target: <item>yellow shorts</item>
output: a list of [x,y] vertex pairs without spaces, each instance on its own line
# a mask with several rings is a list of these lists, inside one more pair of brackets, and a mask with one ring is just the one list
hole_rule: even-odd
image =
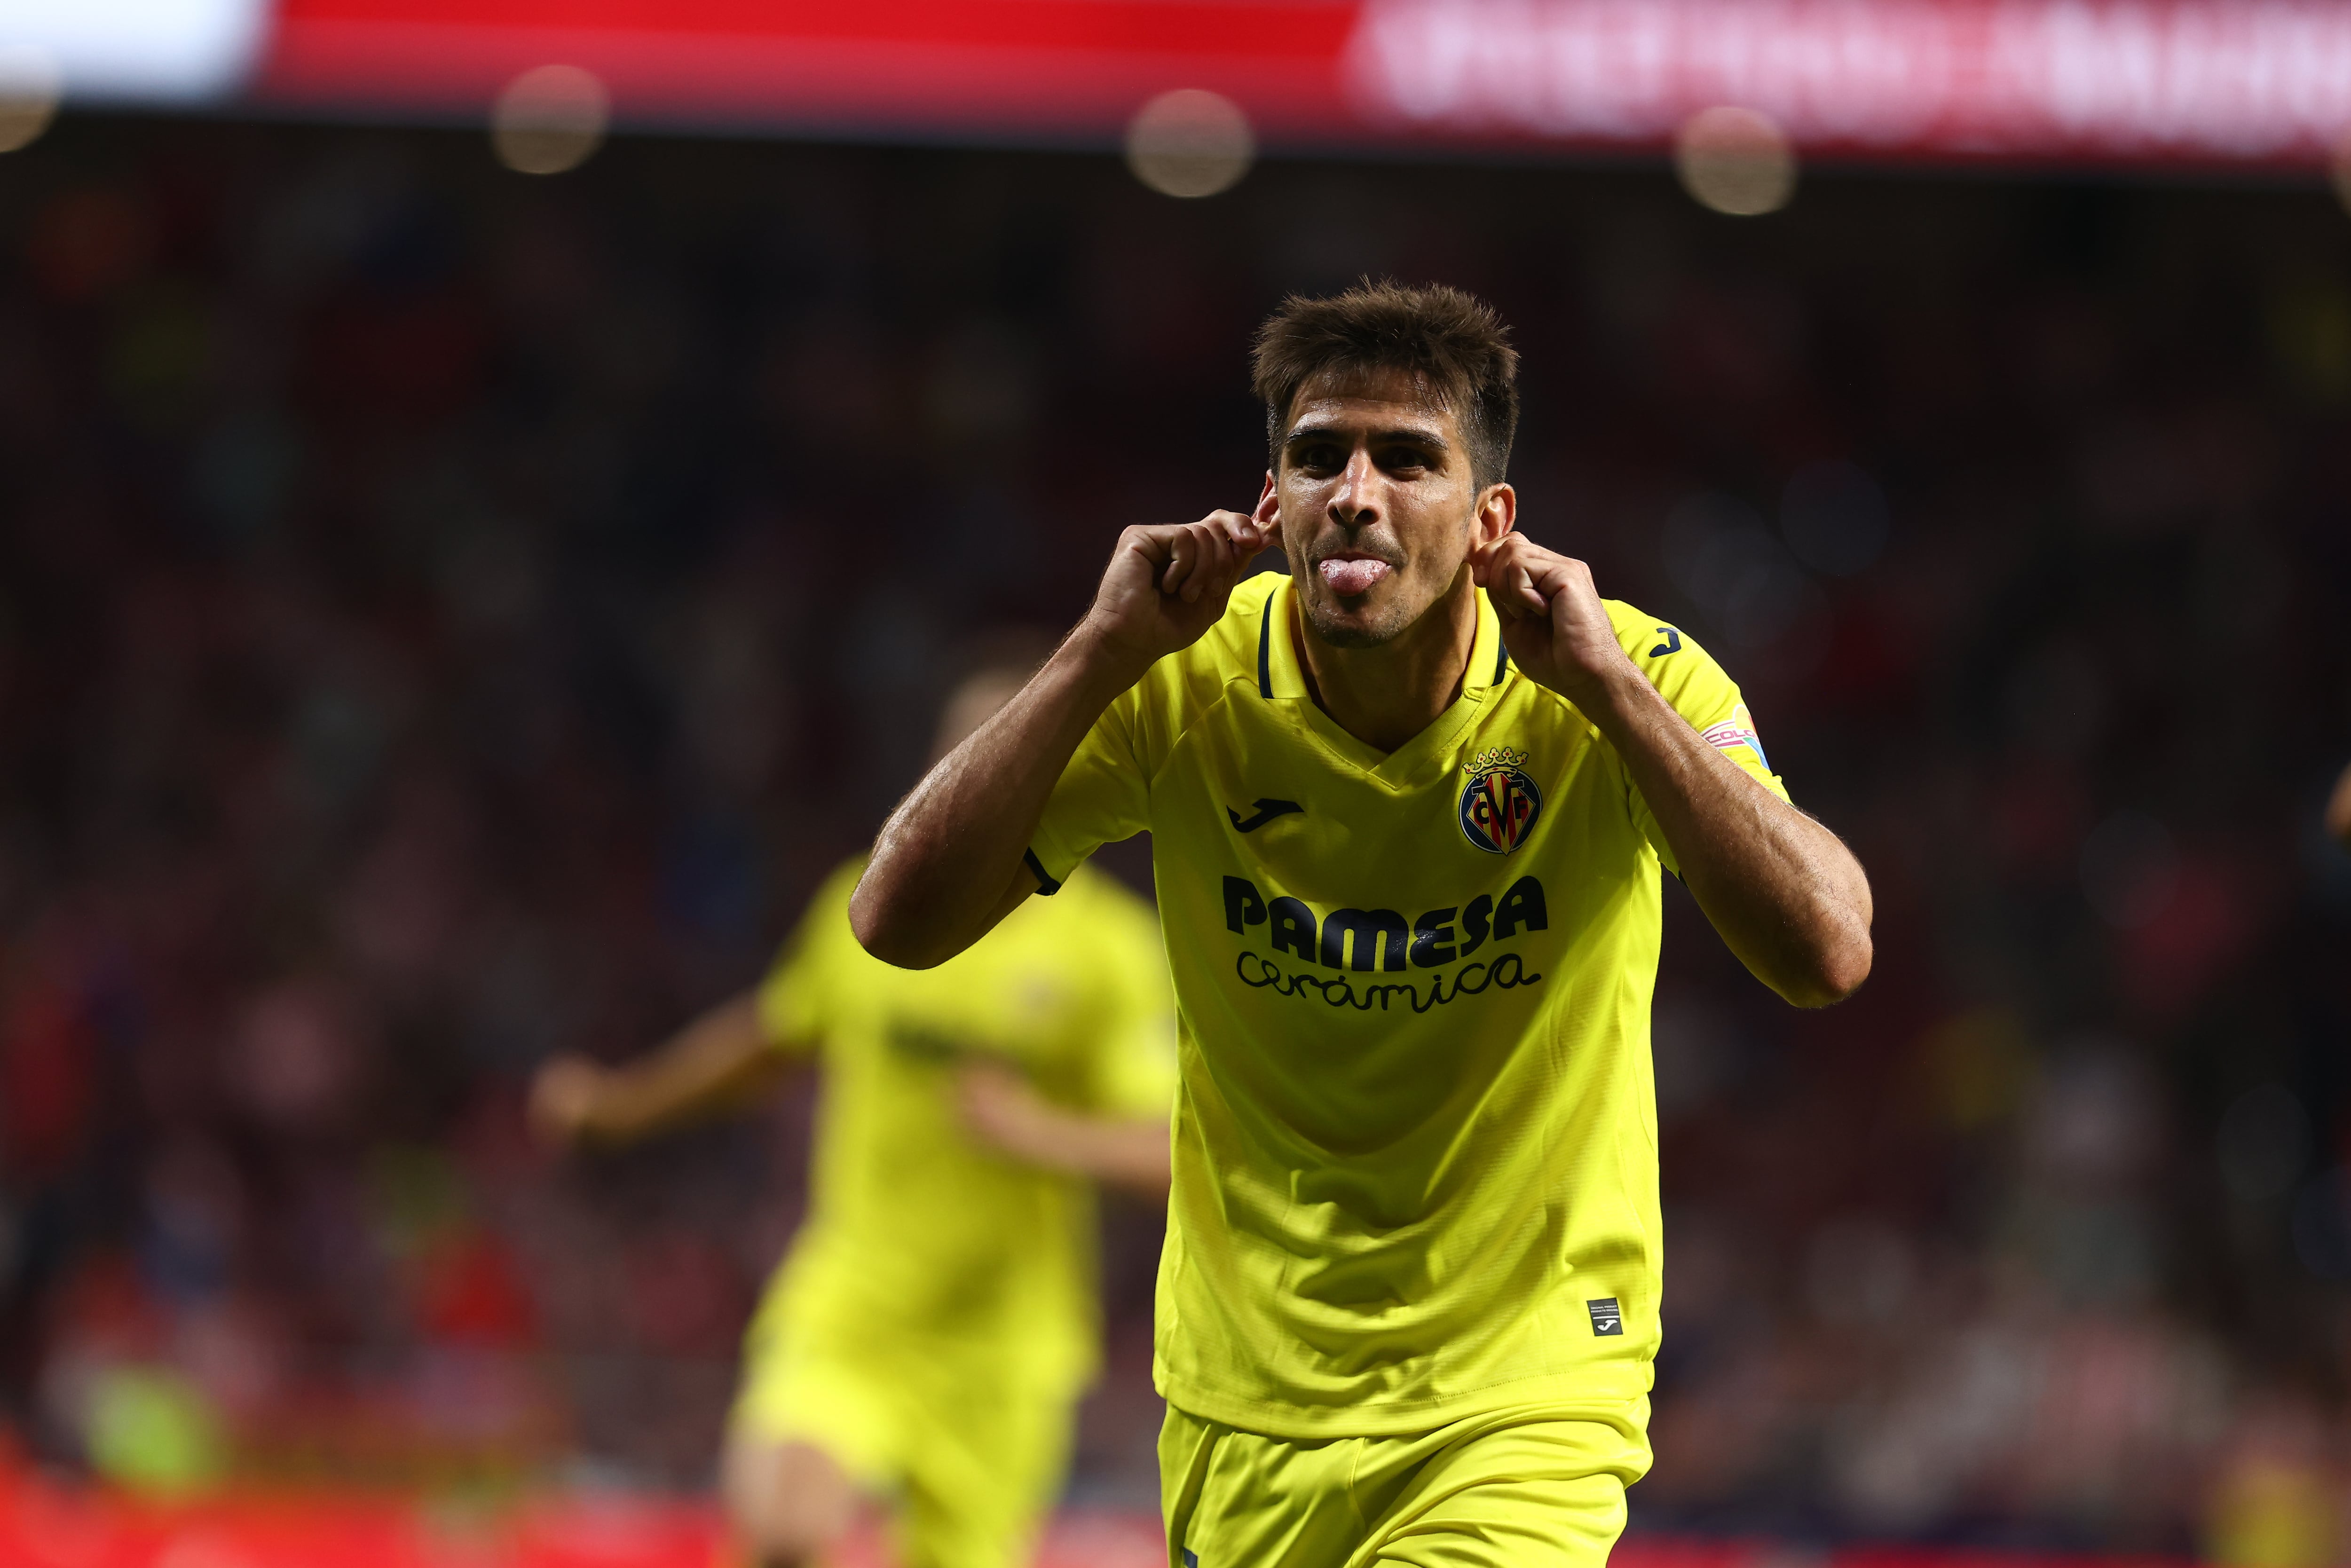
[[1414,1436],[1288,1440],[1246,1432],[1169,1408],[1158,1447],[1172,1568],[1603,1568],[1626,1519],[1625,1490],[1650,1465],[1646,1398],[1614,1417],[1548,1406],[1501,1410]]
[[1011,1568],[1024,1562],[1062,1482],[1071,1443],[1074,1395],[1041,1393],[999,1357],[880,1336],[795,1335],[756,1322],[730,1426],[736,1438],[774,1443],[806,1442],[830,1455],[864,1490],[891,1502],[896,1558],[904,1568]]

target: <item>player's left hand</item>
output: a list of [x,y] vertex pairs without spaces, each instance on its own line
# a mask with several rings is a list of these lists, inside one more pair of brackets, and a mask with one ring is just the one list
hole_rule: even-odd
[[1489,543],[1473,546],[1470,560],[1474,580],[1487,591],[1499,618],[1504,640],[1512,660],[1531,678],[1583,706],[1611,681],[1640,674],[1623,649],[1585,562],[1543,549],[1513,530]]
[[963,1122],[980,1142],[1003,1153],[1032,1163],[1046,1152],[1056,1119],[1052,1109],[1023,1077],[1008,1067],[994,1061],[977,1061],[965,1065],[958,1074],[957,1101]]

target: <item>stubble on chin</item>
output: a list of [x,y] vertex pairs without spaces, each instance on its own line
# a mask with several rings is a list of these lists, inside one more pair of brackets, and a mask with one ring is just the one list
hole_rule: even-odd
[[1355,649],[1376,647],[1393,641],[1409,627],[1414,618],[1405,612],[1404,605],[1392,601],[1363,616],[1343,616],[1337,614],[1325,591],[1302,593],[1300,598],[1306,619],[1320,641],[1334,648]]

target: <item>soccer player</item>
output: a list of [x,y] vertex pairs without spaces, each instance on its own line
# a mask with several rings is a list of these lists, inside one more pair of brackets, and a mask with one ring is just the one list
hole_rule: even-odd
[[[814,1563],[845,1534],[868,1500],[892,1504],[904,1568],[1013,1568],[1025,1555],[1064,1474],[1075,1400],[1093,1373],[1097,1343],[1092,1179],[1165,1195],[1175,1065],[1166,963],[1153,912],[1105,873],[1071,881],[1062,897],[1016,913],[975,949],[923,974],[890,967],[867,956],[851,934],[845,910],[860,868],[852,862],[824,885],[761,987],[713,1010],[642,1061],[611,1071],[576,1058],[551,1062],[533,1085],[533,1120],[561,1145],[622,1143],[741,1102],[795,1060],[815,1058],[823,1071],[810,1213],[754,1318],[721,1470],[727,1510],[749,1558],[762,1568]],[[1032,665],[976,674],[947,706],[937,751],[942,755],[1018,689]]]
[[[1662,1271],[1649,1018],[1660,940],[1661,862],[1756,977],[1797,1006],[1828,1005],[1861,985],[1872,960],[1870,894],[1861,868],[1834,835],[1789,804],[1732,682],[1682,629],[1598,595],[1585,565],[1524,538],[1505,470],[1517,417],[1516,356],[1491,309],[1458,290],[1368,284],[1333,298],[1288,300],[1257,338],[1254,387],[1267,407],[1271,464],[1254,512],[1123,532],[1091,611],[1019,695],[930,773],[886,823],[851,908],[868,950],[907,967],[943,962],[1040,894],[1055,895],[1096,845],[1149,828],[1180,1020],[1173,1201],[1159,1286],[1155,1374],[1169,1407],[1159,1447],[1171,1562],[1191,1568],[1602,1563],[1625,1521],[1625,1486],[1642,1475]],[[1290,571],[1242,579],[1249,559],[1279,543]],[[1127,455],[1148,461],[1149,431],[1135,430]]]

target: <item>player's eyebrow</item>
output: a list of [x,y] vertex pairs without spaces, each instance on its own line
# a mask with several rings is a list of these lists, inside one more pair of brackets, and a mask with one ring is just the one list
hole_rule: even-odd
[[[1408,443],[1439,454],[1450,452],[1449,444],[1440,432],[1425,427],[1404,426],[1371,431],[1367,438],[1374,444]],[[1354,428],[1338,423],[1309,423],[1295,427],[1285,436],[1282,444],[1285,450],[1317,437],[1334,439],[1352,444],[1357,433]]]

